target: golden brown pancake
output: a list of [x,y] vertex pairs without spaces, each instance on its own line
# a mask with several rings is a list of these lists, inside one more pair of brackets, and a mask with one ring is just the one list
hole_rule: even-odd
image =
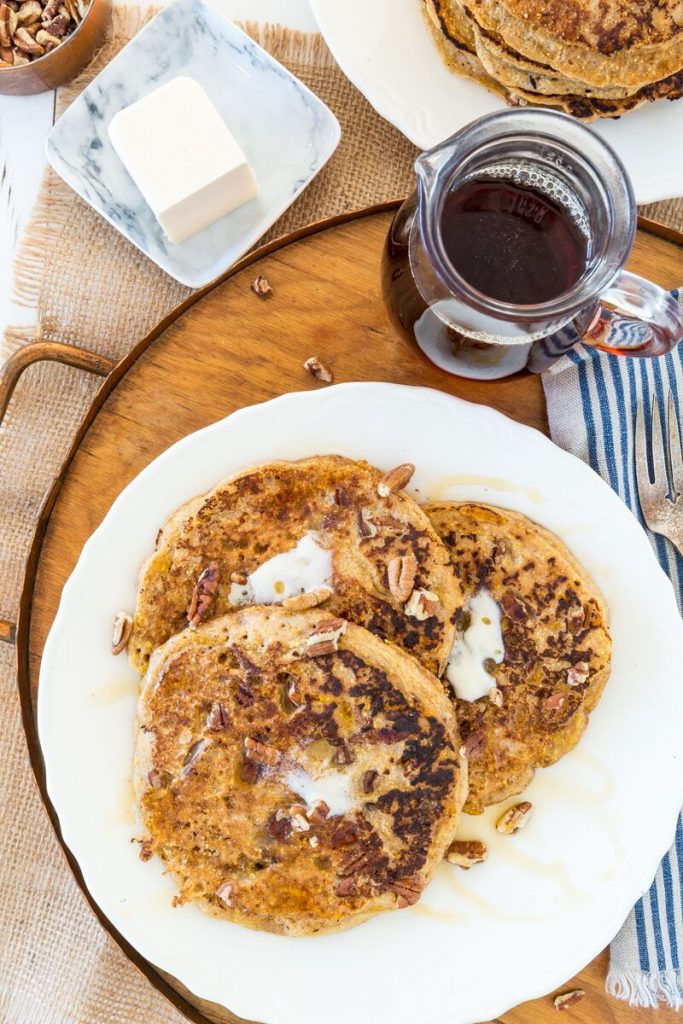
[[466,772],[452,703],[440,684],[415,659],[359,627],[316,610],[290,614],[276,607],[249,607],[174,636],[152,656],[139,701],[134,782],[145,833],[141,853],[143,859],[159,854],[178,886],[177,902],[195,901],[210,914],[254,928],[301,936],[350,927],[376,913],[415,904],[452,840],[466,789]]
[[[463,584],[470,603],[477,594],[488,594],[499,606],[504,650],[502,663],[486,662],[492,690],[475,700],[456,699],[456,711],[469,759],[469,792],[465,810],[477,814],[487,806],[521,792],[531,780],[536,768],[554,763],[578,743],[610,673],[611,645],[606,605],[595,583],[558,538],[521,514],[482,504],[443,502],[426,505],[426,510],[451,554],[454,570]],[[459,617],[456,645],[462,645],[470,625],[467,601]]]
[[275,556],[292,550],[309,534],[332,557],[332,593],[322,606],[328,613],[345,617],[412,652],[431,671],[440,673],[453,642],[453,615],[463,602],[460,587],[450,571],[448,556],[426,515],[403,490],[381,497],[377,490],[383,474],[368,464],[333,455],[313,457],[294,462],[275,462],[244,470],[178,510],[165,524],[158,537],[156,550],[141,571],[133,631],[127,650],[133,667],[143,675],[153,650],[188,625],[189,620],[204,621],[234,609],[236,580],[246,578]]

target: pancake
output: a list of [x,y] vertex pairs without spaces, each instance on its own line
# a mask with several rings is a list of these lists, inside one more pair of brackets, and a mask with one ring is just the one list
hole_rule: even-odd
[[540,0],[467,0],[467,9],[484,31],[497,33],[509,47],[537,63],[547,64],[563,75],[597,86],[622,86],[636,89],[664,79],[683,69],[683,8],[678,0]]
[[[450,572],[448,555],[423,510],[402,490],[382,496],[377,491],[383,475],[371,465],[337,456],[318,456],[294,462],[274,462],[242,471],[179,509],[160,530],[156,550],[141,570],[136,611],[128,651],[132,666],[143,675],[153,650],[192,621],[196,624],[235,609],[236,604],[280,602],[290,605],[305,592],[315,590],[327,612],[350,619],[413,653],[430,670],[440,674],[453,642],[453,615],[462,603],[461,587]],[[278,590],[264,595],[264,577],[270,576]],[[288,553],[288,558],[273,565],[271,558]]]
[[209,914],[253,928],[291,935],[306,935],[351,927],[377,913],[414,904],[452,841],[466,789],[467,766],[459,752],[460,743],[453,706],[440,684],[413,658],[357,626],[316,610],[290,614],[276,607],[250,607],[176,635],[153,654],[139,699],[134,784],[145,835],[140,849],[143,860],[158,854],[179,888],[176,903],[195,902]]
[[[464,611],[460,613],[455,649],[446,674],[454,686],[458,721],[469,758],[469,792],[465,810],[476,815],[487,806],[519,793],[529,784],[537,767],[551,765],[576,745],[610,675],[611,645],[606,604],[594,582],[557,537],[518,513],[480,504],[445,502],[425,506],[432,521],[451,553],[454,569],[464,585],[467,598]],[[496,639],[498,617],[503,641]],[[492,642],[480,639],[488,634]]]
[[[672,71],[662,78],[641,74],[630,79],[616,75],[613,57],[609,59],[606,76],[597,79],[583,74],[583,54],[569,73],[562,61],[569,47],[565,41],[554,54],[556,63],[551,62],[552,54],[545,52],[532,53],[515,45],[503,32],[507,24],[502,6],[486,0],[420,0],[431,31],[448,67],[471,78],[500,95],[511,105],[540,105],[563,111],[588,122],[601,117],[618,117],[649,102],[665,98],[673,101],[683,95],[683,44],[679,45],[680,55],[669,62]],[[520,32],[533,31],[523,15]],[[644,69],[651,67],[645,59]],[[561,6],[571,12],[573,7]]]

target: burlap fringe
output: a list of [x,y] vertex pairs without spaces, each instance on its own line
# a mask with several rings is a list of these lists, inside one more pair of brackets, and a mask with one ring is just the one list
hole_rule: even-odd
[[[22,307],[37,309],[53,240],[59,236],[67,222],[74,199],[72,190],[48,167],[41,184],[36,202],[14,265],[13,300]],[[238,25],[278,60],[286,62],[295,59],[322,67],[334,67],[334,60],[320,35],[288,30],[277,24],[264,24],[248,21]],[[83,75],[58,91],[57,116],[61,115],[125,42],[132,38],[161,9],[155,6],[145,9],[116,6],[113,13],[111,38]],[[0,359],[4,359],[19,347],[37,339],[40,327],[31,328],[8,326],[0,343]]]

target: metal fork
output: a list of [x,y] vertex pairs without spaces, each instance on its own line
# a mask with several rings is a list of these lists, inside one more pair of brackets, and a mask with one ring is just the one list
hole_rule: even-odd
[[636,416],[635,445],[635,460],[638,495],[645,522],[652,531],[667,537],[683,557],[683,457],[677,416],[671,391],[668,398],[667,421],[667,432],[663,434],[657,400],[652,403],[650,442],[654,480],[650,480],[650,472],[648,464],[648,439],[646,435],[645,412],[642,401],[638,406]]

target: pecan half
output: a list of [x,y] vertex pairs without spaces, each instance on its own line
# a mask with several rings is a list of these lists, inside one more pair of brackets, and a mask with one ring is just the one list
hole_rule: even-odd
[[38,44],[26,27],[21,27],[14,32],[13,39],[14,45],[25,53],[31,56],[42,56],[44,52],[43,47]]
[[560,994],[554,998],[553,1003],[556,1010],[561,1011],[568,1009],[586,996],[585,990],[577,989]]
[[333,653],[337,651],[340,638],[346,630],[348,622],[339,618],[320,620],[314,630],[306,639],[306,652],[313,657],[320,655]]
[[268,281],[263,275],[258,275],[255,280],[251,284],[251,289],[259,298],[264,299],[268,298],[273,292],[273,290]]
[[282,601],[282,607],[286,610],[299,611],[315,607],[321,604],[329,598],[333,592],[329,586],[324,586],[302,594],[292,596],[287,598]]
[[230,881],[226,881],[216,890],[215,895],[218,898],[228,907],[234,907],[236,889],[234,883]]
[[212,603],[218,588],[219,578],[219,567],[217,562],[211,562],[207,568],[202,571],[193,590],[191,601],[187,611],[187,620],[190,627],[195,628],[199,625]]
[[571,686],[582,685],[588,678],[590,673],[589,664],[583,661],[579,661],[572,666],[568,671],[567,676],[567,683]]
[[312,356],[307,359],[303,364],[305,369],[318,381],[330,384],[333,380],[333,376],[330,370],[316,357]]
[[244,740],[244,752],[247,759],[257,764],[269,766],[274,766],[278,764],[281,758],[280,752],[274,747],[256,740],[247,736]]
[[387,580],[389,589],[396,602],[405,603],[411,595],[417,571],[417,560],[414,553],[410,552],[405,555],[392,558],[387,565]]
[[397,895],[397,907],[402,908],[413,905],[419,900],[425,885],[424,881],[419,874],[413,874],[391,884],[391,890]]
[[337,873],[339,877],[345,877],[359,873],[367,864],[369,859],[369,854],[367,850],[360,850],[354,849],[347,854],[342,860],[339,866]]
[[126,648],[132,632],[133,622],[133,617],[128,612],[118,611],[115,616],[113,626],[111,649],[111,653],[115,656],[119,654]]
[[12,30],[11,26],[12,18],[12,12],[9,6],[5,4],[0,4],[0,45],[4,48],[10,48],[12,45]]
[[460,754],[471,761],[479,759],[483,756],[486,750],[486,738],[483,731],[477,731],[470,734],[460,748]]
[[496,823],[496,831],[502,834],[514,834],[526,825],[532,810],[532,803],[528,801],[523,801],[508,808],[498,819]]
[[17,26],[28,26],[40,21],[43,14],[43,9],[38,0],[26,0],[21,5],[17,13]]
[[445,857],[448,862],[458,866],[466,870],[478,863],[482,863],[487,859],[488,853],[488,849],[485,843],[478,840],[455,840],[450,846],[447,851]]
[[207,720],[207,727],[213,731],[222,731],[227,729],[229,724],[229,719],[226,707],[220,702],[216,702],[212,704]]
[[437,609],[439,604],[439,597],[432,592],[422,588],[413,590],[404,610],[406,615],[419,621],[423,621],[435,615]]
[[377,489],[379,496],[385,498],[394,493],[404,488],[410,481],[415,471],[415,465],[407,463],[398,465],[383,475],[378,484]]

